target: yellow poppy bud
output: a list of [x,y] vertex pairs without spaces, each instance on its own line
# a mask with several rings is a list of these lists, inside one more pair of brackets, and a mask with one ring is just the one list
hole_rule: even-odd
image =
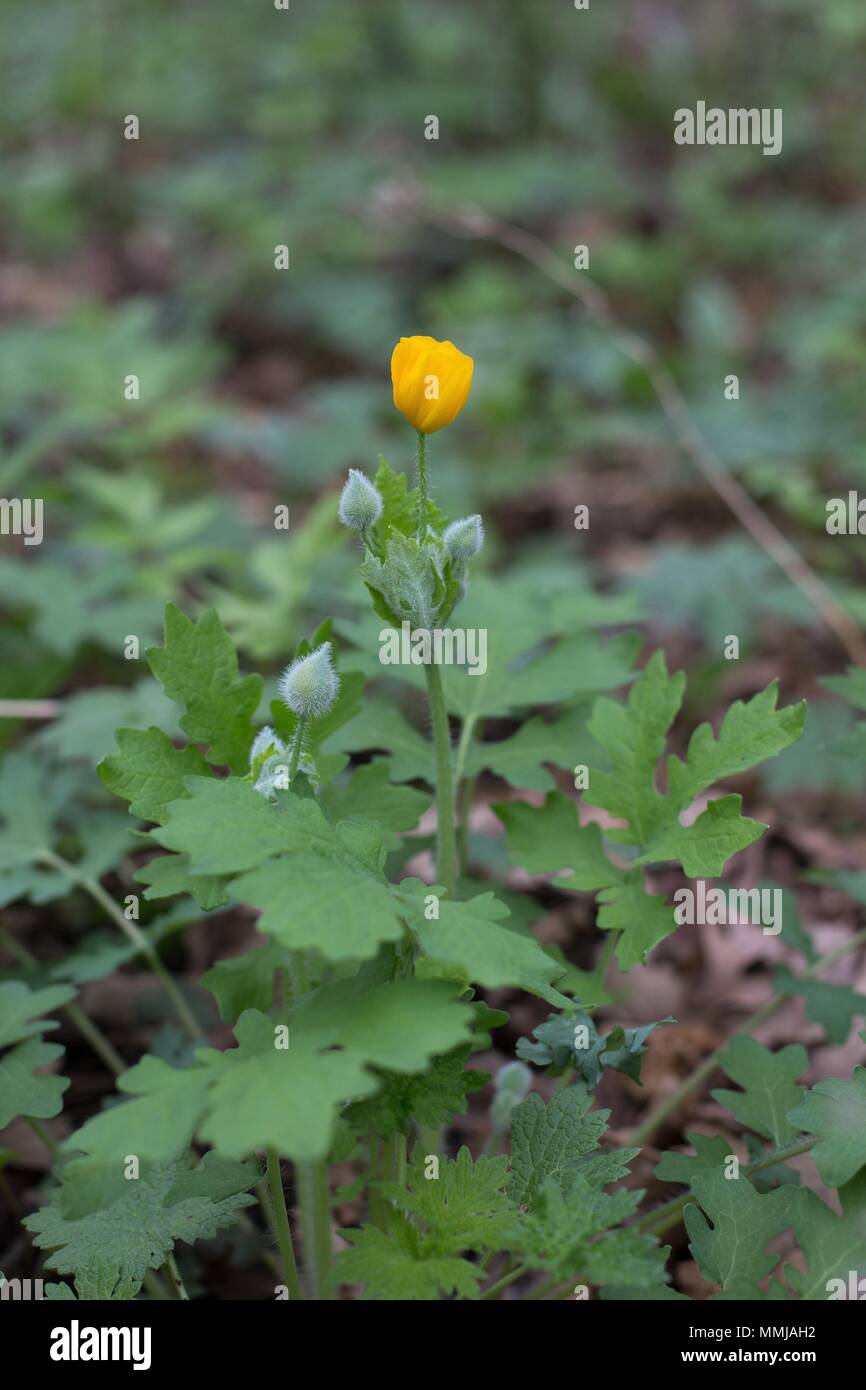
[[392,354],[391,365],[394,404],[416,429],[423,434],[431,434],[450,424],[462,409],[469,395],[474,367],[473,359],[461,352],[450,341],[440,342],[425,335],[400,339]]

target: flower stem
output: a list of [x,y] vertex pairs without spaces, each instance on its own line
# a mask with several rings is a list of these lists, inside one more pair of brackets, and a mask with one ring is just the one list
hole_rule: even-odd
[[301,1301],[302,1295],[294,1252],[291,1230],[282,1181],[279,1155],[275,1147],[267,1147],[267,1173],[271,1196],[271,1211],[267,1214],[271,1217],[282,1259],[284,1277],[289,1293],[290,1301]]
[[427,530],[427,510],[428,498],[426,460],[426,435],[419,430],[418,435],[418,452],[417,456],[418,468],[418,490],[419,494],[418,509],[418,522],[417,533],[419,541],[423,541]]
[[451,762],[451,741],[440,671],[433,663],[424,666],[434,742],[436,781],[437,822],[436,875],[445,888],[449,899],[454,900],[457,872],[454,795]]
[[315,1301],[331,1300],[334,1292],[329,1286],[327,1279],[331,1255],[330,1203],[327,1168],[322,1160],[311,1163],[299,1164],[296,1169],[301,1211],[301,1223],[304,1243],[305,1269],[308,1297]]
[[306,716],[299,716],[292,746],[288,771],[288,780],[290,789],[298,770],[306,727]]

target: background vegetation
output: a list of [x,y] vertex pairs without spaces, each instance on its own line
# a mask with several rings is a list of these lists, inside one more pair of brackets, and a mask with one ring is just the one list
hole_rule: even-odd
[[[37,709],[0,705],[0,814],[59,817],[59,847],[121,900],[137,863],[124,812],[94,776],[118,725],[171,727],[176,714],[142,664],[124,660],[122,634],[158,642],[167,599],[192,612],[215,604],[249,668],[275,674],[328,612],[349,632],[363,604],[355,549],[335,519],[338,490],[348,466],[410,468],[411,436],[389,402],[387,358],[401,333],[451,338],[477,361],[472,399],[456,426],[431,442],[435,500],[453,516],[483,511],[489,532],[481,563],[545,610],[573,594],[596,595],[604,628],[634,627],[690,678],[678,735],[779,676],[784,704],[809,698],[804,739],[737,787],[772,831],[736,861],[735,883],[779,883],[818,953],[850,937],[866,899],[862,821],[866,750],[863,681],[839,678],[860,650],[844,644],[681,449],[647,375],[603,319],[509,245],[508,225],[527,229],[570,267],[576,244],[590,246],[590,274],[618,320],[659,352],[713,458],[806,558],[855,627],[866,618],[862,540],[825,533],[826,500],[866,485],[861,408],[866,364],[862,98],[866,16],[861,0],[732,0],[723,7],[677,0],[635,0],[578,14],[566,1],[336,0],[289,10],[218,0],[33,5],[5,0],[0,138],[0,495],[44,497],[46,536],[40,548],[0,538],[0,701],[47,702]],[[620,1022],[676,1017],[652,1039],[642,1087],[607,1073],[599,1095],[636,1122],[753,1009],[790,947],[751,926],[679,933],[621,985],[614,965],[606,983]],[[95,924],[93,904],[66,884],[0,867],[7,979],[28,971],[8,943],[25,943],[47,979]],[[147,977],[131,966],[90,969],[79,953],[75,979],[123,1059],[181,1048]],[[784,151],[773,159],[750,147],[684,149],[673,144],[673,110],[697,101],[784,109]],[[169,967],[188,982],[253,939],[252,914],[228,910],[205,922],[163,913],[157,929]],[[529,888],[538,931],[580,970],[592,967],[599,943],[591,902],[512,875],[512,888]],[[765,1043],[812,1042],[809,1079],[847,1075],[864,1050],[856,1032],[830,1039],[796,999],[777,1012],[759,1035]],[[490,804],[513,794],[505,780],[480,766],[466,826],[478,876],[506,872]],[[35,1205],[46,1153],[20,1123],[0,1139],[13,1208]],[[84,1042],[63,1023],[71,1088],[61,1126],[91,1115],[110,1086]],[[512,1014],[481,1064],[494,1072],[546,1013],[540,1002],[491,992]],[[696,1122],[731,1124],[700,1091],[665,1120],[668,1146]],[[219,1242],[190,1278],[229,1297],[242,1286]],[[478,1151],[488,1135],[490,1090],[477,1092],[455,1135]],[[5,1212],[0,1269],[26,1269],[33,1255]],[[541,784],[567,786],[582,749],[579,734]],[[678,1287],[705,1292],[682,1238]],[[402,859],[423,865],[431,828],[425,820]],[[866,964],[849,958],[837,982],[866,984]],[[508,737],[520,723],[491,717],[484,739]],[[291,508],[288,536],[272,527],[277,504]],[[141,379],[140,401],[122,398],[127,373]],[[723,399],[726,374],[739,374],[740,400]],[[723,659],[725,635],[739,635],[740,660]],[[291,269],[274,271],[277,244],[290,247]],[[122,138],[127,114],[139,116],[139,141]],[[439,116],[439,140],[424,140],[426,115]],[[589,530],[574,530],[576,505],[589,506]],[[421,717],[412,694],[401,697],[409,724]],[[213,1012],[208,1021],[214,1043],[229,1036]]]

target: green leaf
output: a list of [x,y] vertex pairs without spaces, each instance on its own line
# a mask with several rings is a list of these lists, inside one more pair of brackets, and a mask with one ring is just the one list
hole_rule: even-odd
[[792,1125],[818,1136],[819,1141],[811,1152],[822,1178],[831,1187],[843,1187],[866,1163],[866,1067],[856,1067],[851,1081],[832,1079],[822,1081],[806,1092],[801,1102],[790,1111],[788,1118]]
[[136,881],[149,885],[144,895],[148,900],[189,893],[205,912],[224,905],[230,901],[226,886],[226,879],[218,875],[193,874],[190,869],[188,856],[180,854],[167,854],[154,857],[145,865],[136,870],[133,876]]
[[42,1016],[55,1010],[75,997],[75,991],[66,985],[54,985],[32,991],[27,984],[16,981],[0,982],[0,1048],[30,1038],[59,1026],[57,1022],[46,1019]]
[[481,894],[467,902],[451,902],[439,896],[438,918],[428,920],[424,900],[443,891],[412,879],[403,879],[399,886],[398,896],[404,908],[406,921],[415,933],[425,955],[432,960],[457,966],[465,978],[489,988],[505,986],[521,987],[560,1007],[568,1007],[571,1002],[550,984],[563,972],[557,962],[547,955],[535,938],[502,925],[503,920],[509,916],[509,909],[495,899],[492,893]]
[[189,1146],[206,1106],[210,1076],[203,1068],[196,1066],[184,1068],[171,1067],[158,1057],[145,1055],[140,1062],[121,1075],[117,1082],[118,1091],[135,1099],[112,1107],[94,1116],[64,1141],[61,1147],[120,1165],[127,1154],[136,1154],[141,1160],[170,1161],[179,1157]]
[[230,1156],[239,1156],[254,1147],[272,1146],[299,1162],[326,1156],[338,1109],[347,1102],[375,1092],[379,1083],[370,1066],[408,1073],[424,1071],[433,1055],[446,1052],[469,1038],[473,1025],[472,1007],[455,999],[455,986],[442,981],[402,980],[369,988],[358,978],[325,987],[304,997],[288,1017],[289,1046],[277,1047],[274,1020],[252,1010],[242,1015],[235,1030],[239,1047],[226,1053],[204,1052],[198,1053],[213,1082],[201,1135]]
[[632,688],[626,704],[603,697],[596,701],[589,728],[596,741],[611,757],[611,770],[607,772],[592,770],[585,798],[588,804],[602,807],[631,826],[635,843],[642,845],[650,839],[660,820],[662,799],[655,787],[655,769],[664,751],[667,733],[680,708],[685,682],[683,673],[668,677],[663,653],[655,652]]
[[684,683],[682,673],[669,677],[662,652],[655,653],[630,692],[627,705],[603,697],[596,702],[589,731],[610,757],[611,771],[592,771],[585,800],[629,824],[628,839],[642,848],[640,864],[678,858],[689,876],[719,877],[729,856],[753,842],[763,831],[759,823],[740,817],[741,798],[729,795],[711,802],[690,827],[683,826],[679,820],[698,794],[720,780],[733,776],[776,754],[800,738],[806,711],[803,704],[776,711],[777,689],[775,682],[746,704],[738,701],[728,709],[716,739],[708,723],[700,726],[691,737],[685,762],[673,755],[667,762],[667,794],[661,795],[656,788],[656,767],[664,751],[667,733],[681,706]]
[[729,858],[755,842],[768,829],[767,825],[741,815],[742,796],[732,794],[709,802],[706,808],[690,826],[682,826],[678,822],[652,838],[648,846],[635,862],[639,864],[646,864],[679,859],[687,878],[713,878],[721,875]]
[[653,1173],[659,1180],[691,1185],[693,1178],[702,1174],[716,1172],[723,1168],[731,1153],[730,1142],[723,1136],[708,1136],[695,1132],[688,1132],[686,1138],[696,1151],[694,1155],[670,1151],[664,1152]]
[[636,871],[628,874],[623,881],[601,891],[598,895],[599,906],[597,924],[599,928],[620,933],[615,952],[621,970],[626,971],[643,962],[651,949],[676,929],[674,909],[662,897],[647,893],[642,874]]
[[644,1288],[662,1283],[665,1261],[670,1248],[660,1248],[654,1238],[633,1229],[611,1230],[634,1212],[643,1194],[641,1190],[620,1189],[612,1194],[604,1193],[605,1175],[576,1173],[566,1197],[553,1177],[542,1184],[531,1210],[519,1217],[508,1238],[508,1246],[532,1267],[544,1269],[561,1281],[580,1279],[595,1284],[617,1283]]
[[692,1180],[692,1192],[702,1210],[690,1203],[685,1209],[684,1217],[691,1250],[704,1278],[719,1285],[726,1296],[750,1299],[758,1296],[757,1285],[778,1263],[778,1256],[767,1252],[767,1244],[792,1224],[795,1207],[791,1197],[797,1190],[786,1186],[760,1195],[745,1176],[729,1179],[719,1172],[695,1175]]
[[624,877],[624,871],[611,863],[604,852],[600,828],[595,822],[580,826],[576,803],[559,792],[551,792],[541,807],[534,807],[520,801],[493,804],[492,809],[506,828],[510,862],[519,865],[531,873],[558,873],[554,883],[557,888],[590,891],[616,883]]
[[165,646],[148,650],[148,663],[169,697],[186,708],[180,725],[191,741],[208,745],[207,761],[213,764],[227,764],[235,773],[246,774],[253,733],[251,720],[260,703],[262,684],[260,676],[239,677],[235,648],[214,610],[206,610],[195,624],[173,605],[168,604],[165,616]]
[[[218,1231],[236,1223],[238,1211],[256,1200],[246,1193],[258,1177],[256,1163],[234,1164],[210,1152],[194,1170],[181,1163],[143,1168],[138,1179],[127,1182],[119,1195],[115,1172],[86,1158],[67,1165],[62,1184],[49,1205],[24,1219],[25,1226],[35,1233],[34,1245],[49,1251],[45,1258],[46,1267],[74,1275],[79,1298],[131,1298],[138,1291],[148,1270],[160,1267],[178,1239],[189,1243],[214,1236]],[[82,1201],[76,1189],[82,1179],[90,1193],[96,1188],[99,1173],[104,1175],[106,1202],[95,1209]]]
[[378,1186],[396,1208],[389,1219],[389,1236],[369,1227],[340,1233],[353,1247],[337,1256],[337,1276],[341,1282],[358,1282],[365,1285],[365,1299],[431,1300],[452,1292],[469,1299],[478,1297],[478,1285],[484,1274],[479,1266],[457,1257],[466,1250],[498,1249],[514,1215],[514,1206],[503,1193],[508,1159],[482,1157],[474,1161],[465,1145],[454,1160],[440,1159],[435,1173],[429,1173],[428,1158],[417,1145],[407,1172],[406,1186],[386,1182]]
[[439,1160],[437,1176],[427,1178],[427,1157],[417,1145],[408,1168],[406,1185],[384,1183],[380,1185],[383,1194],[401,1210],[411,1216],[423,1236],[422,1250],[440,1255],[499,1248],[504,1233],[513,1218],[514,1206],[504,1193],[508,1164],[506,1157],[482,1157],[473,1161],[469,1149],[463,1145],[454,1161],[447,1158]]
[[152,831],[153,838],[165,848],[186,854],[192,874],[229,874],[252,868],[274,854],[291,848],[290,819],[253,788],[251,784],[237,778],[224,780],[192,776],[186,780],[187,795],[170,803],[166,809],[165,824]]
[[43,1017],[75,997],[75,991],[63,983],[34,990],[18,980],[0,983],[0,1046],[9,1049],[0,1056],[0,1130],[19,1114],[39,1118],[51,1118],[62,1111],[62,1096],[70,1084],[67,1078],[40,1074],[38,1069],[55,1061],[64,1053],[64,1047],[42,1041],[41,1033],[58,1028],[57,1022]]
[[568,711],[550,723],[537,716],[531,717],[510,737],[494,742],[474,742],[470,747],[464,769],[464,776],[474,777],[488,768],[517,788],[545,790],[556,787],[555,779],[543,764],[549,763],[556,767],[569,767],[577,760],[585,760],[589,752],[585,731],[587,715],[584,708]]
[[186,795],[185,777],[189,776],[210,777],[210,771],[202,754],[193,745],[177,750],[167,735],[157,728],[142,730],[122,728],[116,731],[117,752],[104,757],[98,768],[99,776],[111,792],[130,801],[129,813],[144,820],[159,823],[166,819],[167,804]]
[[484,1271],[467,1260],[452,1256],[426,1256],[420,1252],[417,1233],[406,1220],[393,1219],[389,1235],[371,1227],[339,1232],[352,1248],[340,1252],[335,1262],[336,1274],[342,1283],[357,1283],[364,1286],[362,1299],[384,1301],[432,1301],[454,1293],[465,1299],[476,1299]]
[[830,1041],[837,1046],[844,1044],[850,1035],[855,1018],[866,1016],[866,997],[847,986],[809,978],[797,977],[785,965],[776,968],[774,976],[774,989],[777,994],[790,995],[800,995],[804,998],[807,1017],[825,1030]]
[[[567,1180],[577,1171],[584,1156],[594,1154],[606,1129],[609,1110],[591,1110],[594,1099],[592,1093],[581,1084],[574,1084],[557,1092],[546,1106],[538,1094],[532,1093],[513,1110],[511,1123],[512,1135],[511,1168],[508,1185],[508,1195],[516,1203],[531,1207],[546,1179],[554,1176],[560,1187],[567,1186]],[[632,1157],[638,1151],[623,1151]]]
[[465,1066],[472,1047],[463,1045],[433,1059],[430,1067],[419,1075],[402,1075],[394,1072],[376,1071],[382,1085],[376,1095],[348,1106],[343,1118],[360,1134],[375,1133],[384,1139],[396,1133],[409,1134],[414,1120],[421,1126],[437,1129],[450,1122],[454,1115],[467,1113],[467,1095],[486,1085],[490,1078],[490,1073]]
[[849,667],[845,674],[820,678],[819,683],[843,698],[859,710],[866,712],[866,670],[858,667]]
[[274,1002],[274,977],[277,970],[290,968],[291,958],[288,952],[275,942],[249,951],[243,955],[219,962],[201,978],[200,984],[217,998],[221,1018],[227,1022],[234,1022],[244,1010],[253,1008],[266,1013]]
[[391,777],[398,782],[421,779],[434,786],[433,757],[432,743],[408,723],[394,703],[374,696],[365,701],[362,711],[326,741],[329,752],[358,752],[374,749],[386,751],[389,755]]
[[550,1065],[562,1071],[569,1063],[573,1065],[581,1081],[592,1090],[597,1086],[606,1067],[629,1075],[636,1082],[640,1081],[642,1059],[646,1049],[646,1040],[657,1027],[675,1020],[669,1018],[638,1028],[616,1028],[600,1036],[589,1014],[579,1012],[568,1015],[549,1015],[547,1020],[533,1030],[534,1043],[525,1038],[518,1039],[516,1050],[517,1057],[541,1066]]
[[797,1044],[787,1046],[774,1053],[748,1035],[737,1035],[731,1039],[718,1055],[719,1063],[729,1078],[742,1087],[742,1092],[717,1089],[712,1092],[713,1098],[730,1110],[741,1124],[772,1141],[775,1147],[781,1147],[791,1142],[800,1132],[790,1120],[789,1113],[803,1096],[803,1088],[796,1084],[796,1078],[806,1071],[809,1059],[804,1048]]
[[58,1059],[64,1052],[63,1046],[44,1042],[39,1038],[31,1038],[0,1056],[0,1131],[17,1116],[22,1115],[37,1118],[52,1118],[61,1112],[63,1105],[62,1097],[70,1084],[69,1079],[59,1076],[39,1074],[38,1069]]
[[[407,475],[403,472],[395,473],[381,455],[374,482],[383,500],[383,510],[376,527],[376,531],[381,542],[387,542],[393,529],[407,536],[413,536],[417,533],[418,519],[419,493],[417,488],[409,490]],[[427,498],[427,522],[434,531],[441,531],[445,524],[445,517],[432,500]]]
[[114,730],[143,730],[154,725],[172,736],[180,732],[177,722],[178,708],[164,694],[156,680],[149,675],[130,687],[92,687],[64,698],[59,715],[35,736],[33,743],[43,755],[47,755],[54,761],[82,760],[95,766],[107,755],[111,754]]
[[[334,855],[299,853],[273,859],[233,882],[232,889],[237,899],[262,909],[258,928],[293,951],[315,947],[329,961],[373,959],[383,941],[398,941],[403,931],[399,902],[390,885],[340,843],[339,834],[342,827],[362,828],[360,822],[343,822],[337,833],[331,831]],[[379,848],[378,834],[373,844]]]
[[799,1243],[807,1261],[807,1272],[787,1266],[785,1272],[788,1282],[803,1300],[827,1300],[832,1294],[828,1287],[830,1279],[841,1279],[845,1287],[844,1297],[848,1296],[850,1278],[853,1273],[855,1283],[866,1274],[866,1167],[838,1191],[843,1215],[838,1215],[810,1189],[798,1189],[793,1210],[793,1222]]
[[334,823],[355,816],[361,816],[374,822],[384,831],[383,842],[388,850],[397,848],[400,843],[399,833],[414,828],[421,817],[430,808],[430,796],[413,788],[395,786],[391,782],[388,761],[376,760],[355,769],[346,785],[332,784],[322,791],[321,803],[329,819]]

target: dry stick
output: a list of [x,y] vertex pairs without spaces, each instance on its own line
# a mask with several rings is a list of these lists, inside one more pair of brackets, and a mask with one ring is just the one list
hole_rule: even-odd
[[[688,1075],[677,1089],[646,1116],[630,1137],[631,1144],[643,1145],[684,1099],[688,1097],[717,1067],[720,1053],[726,1044],[722,1044]],[[802,974],[802,979],[813,979],[838,960],[861,945],[866,944],[866,927],[819,959]],[[752,1014],[738,1029],[737,1033],[749,1033],[776,1013],[791,998],[791,992],[785,992],[778,995]]]
[[767,553],[804,596],[837,637],[853,664],[866,665],[866,645],[856,624],[841,607],[835,597],[796,548],[769,519],[742,485],[723,467],[693,421],[686,400],[674,377],[653,345],[619,321],[613,313],[608,297],[585,272],[574,272],[545,242],[526,230],[492,217],[474,205],[441,208],[427,206],[428,217],[451,231],[497,243],[532,264],[583,305],[590,317],[604,330],[623,354],[646,374],[673,433],[684,453],[753,539]]
[[62,702],[48,699],[41,700],[32,699],[30,700],[0,700],[0,719],[54,719],[62,712]]

